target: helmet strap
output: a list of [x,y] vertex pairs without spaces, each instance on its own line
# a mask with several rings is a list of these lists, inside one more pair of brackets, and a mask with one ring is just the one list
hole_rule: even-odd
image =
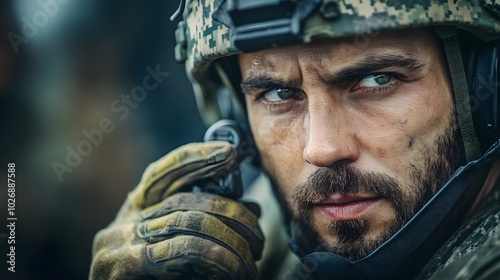
[[463,140],[465,155],[467,162],[477,159],[481,156],[480,145],[475,132],[470,104],[469,91],[467,84],[464,66],[459,45],[456,27],[450,26],[440,26],[435,28],[436,33],[442,40],[449,68],[455,100],[455,102],[461,134]]
[[[244,98],[235,87],[228,74],[222,65],[218,61],[214,61],[213,64],[215,70],[223,86],[226,90],[226,94],[221,97],[219,101],[220,114],[222,118],[227,118],[234,119],[238,121],[245,120],[246,111]],[[226,113],[225,110],[235,111],[234,114],[238,114],[242,116],[229,116],[223,115]],[[230,103],[229,105],[236,108],[229,108],[220,103]]]
[[220,80],[221,80],[223,86],[224,86],[228,89],[230,94],[233,98],[238,99],[237,92],[236,88],[233,85],[228,75],[224,69],[218,62],[219,61],[214,61],[213,64],[216,71]]

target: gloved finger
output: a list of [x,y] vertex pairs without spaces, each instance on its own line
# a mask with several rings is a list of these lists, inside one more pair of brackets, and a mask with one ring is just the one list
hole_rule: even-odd
[[[252,280],[256,272],[255,261],[249,248],[248,240],[236,233],[214,216],[199,211],[177,211],[167,216],[154,219],[145,223],[117,223],[99,232],[94,240],[93,253],[93,262],[91,270],[91,279],[136,279],[136,277],[156,275],[168,279],[186,279],[190,269],[195,271],[197,275],[219,275],[219,279],[245,279],[244,275],[250,274]],[[149,247],[148,255],[146,255],[146,245],[160,243],[161,240],[171,240],[156,247]],[[183,236],[198,237],[197,241],[181,242]],[[163,263],[168,260],[173,263]]]
[[145,243],[137,244],[113,250],[101,250],[94,256],[89,277],[90,280],[127,279],[255,279],[257,269],[252,262],[249,268],[237,254],[211,240],[192,236],[180,235],[160,243],[149,245]]
[[136,244],[129,246],[125,246],[115,250],[99,250],[96,255],[94,255],[90,270],[89,279],[94,280],[123,279],[136,279],[138,273],[147,273],[148,267],[144,266],[146,258],[144,254],[146,244]]
[[125,223],[107,227],[99,231],[96,235],[93,242],[92,252],[93,258],[102,250],[109,248],[116,248],[122,246],[124,247],[136,243],[137,240],[134,240],[135,234],[137,230],[137,225],[132,223]]
[[94,238],[92,250],[92,263],[89,276],[90,279],[135,279],[134,273],[143,269],[142,264],[146,263],[145,250],[146,244],[143,239],[136,235],[138,224],[134,223],[112,223],[111,225],[99,231]]
[[257,272],[256,266],[252,263],[250,268],[232,251],[211,240],[193,236],[181,235],[156,244],[147,245],[147,254],[149,262],[153,263],[150,268],[159,267],[148,274],[163,279],[255,279]]
[[[231,279],[244,278],[243,275],[252,275],[252,278],[256,275],[257,269],[246,240],[215,217],[202,212],[192,211],[185,212],[176,212],[169,215],[170,221],[169,225],[161,230],[149,232],[151,240],[159,241],[147,246],[148,259],[155,263],[173,261],[182,258],[192,266],[200,266],[206,269],[212,266],[218,267],[217,270],[227,271],[232,273],[237,272],[229,278],[220,278],[223,279]],[[170,263],[167,269],[175,270]],[[201,271],[197,271],[202,275],[205,274]]]
[[144,218],[150,220],[142,225],[144,232],[146,232],[164,227],[170,227],[173,222],[168,215],[177,211],[201,211],[213,215],[248,241],[250,248],[255,259],[260,259],[263,247],[264,237],[259,225],[257,217],[247,208],[239,202],[209,193],[179,193],[170,197],[162,203],[162,207],[153,212],[149,212]]
[[214,141],[213,142],[193,143],[185,145],[176,149],[157,161],[151,164],[146,170],[140,183],[138,188],[129,196],[132,206],[139,209],[143,209],[159,202],[174,193],[180,191],[182,187],[201,179],[212,177],[229,172],[237,165],[237,152],[228,142]]

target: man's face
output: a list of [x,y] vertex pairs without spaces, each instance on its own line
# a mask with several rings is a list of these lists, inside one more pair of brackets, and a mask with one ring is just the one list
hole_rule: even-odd
[[363,46],[356,45],[354,38],[317,41],[306,45],[272,49],[239,55],[242,78],[241,86],[245,96],[252,132],[261,155],[264,168],[273,182],[290,225],[292,233],[304,254],[314,251],[328,251],[337,253],[354,260],[364,257],[393,234],[419,210],[460,164],[461,148],[448,75],[440,53],[439,45],[430,32],[425,30],[411,30],[406,32],[382,33]]

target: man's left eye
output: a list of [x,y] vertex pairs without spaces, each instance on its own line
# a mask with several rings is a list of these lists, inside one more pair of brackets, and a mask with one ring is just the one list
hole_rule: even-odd
[[274,89],[271,89],[267,91],[263,94],[263,97],[269,102],[276,102],[283,101],[288,99],[299,98],[301,94],[301,92],[295,89],[289,88],[278,88]]
[[375,74],[369,75],[363,78],[360,82],[360,86],[367,87],[373,87],[382,86],[389,83],[393,80],[394,76],[394,75],[386,73],[381,73],[383,74]]

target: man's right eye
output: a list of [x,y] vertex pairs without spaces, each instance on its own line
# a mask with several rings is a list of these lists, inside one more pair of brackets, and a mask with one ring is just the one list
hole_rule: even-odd
[[271,102],[278,102],[283,101],[289,99],[293,99],[300,98],[301,94],[302,94],[299,90],[288,88],[274,88],[276,89],[272,89],[268,90],[262,94],[262,96],[266,101]]

